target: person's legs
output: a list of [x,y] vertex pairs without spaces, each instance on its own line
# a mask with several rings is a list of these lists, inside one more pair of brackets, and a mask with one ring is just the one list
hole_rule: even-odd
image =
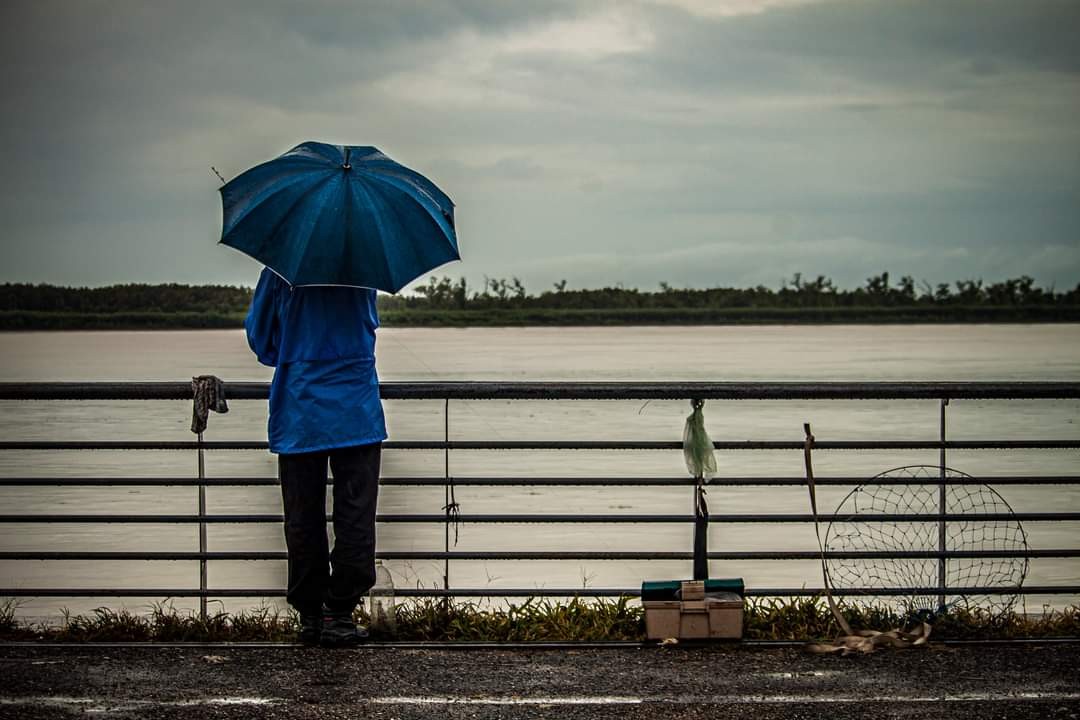
[[331,611],[351,613],[375,582],[375,519],[381,456],[381,443],[336,449],[330,452],[330,465],[333,476],[333,515],[335,542],[331,557],[332,572],[324,599],[325,606]]
[[284,513],[284,529],[288,553],[288,578],[287,601],[303,616],[320,616],[322,602],[327,590],[329,575],[329,553],[325,512],[328,453],[324,452],[284,454],[278,456]]

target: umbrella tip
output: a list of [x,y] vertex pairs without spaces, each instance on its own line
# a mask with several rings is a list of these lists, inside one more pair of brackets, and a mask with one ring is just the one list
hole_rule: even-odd
[[343,165],[342,163],[342,167],[345,171],[351,169],[350,158],[351,152],[351,148],[345,147],[345,157]]

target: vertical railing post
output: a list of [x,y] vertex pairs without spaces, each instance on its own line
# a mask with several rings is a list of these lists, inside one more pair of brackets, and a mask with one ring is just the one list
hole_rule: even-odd
[[946,408],[949,403],[949,398],[942,398],[940,402],[939,434],[941,445],[939,459],[939,515],[940,519],[938,525],[938,549],[941,554],[938,563],[938,614],[944,613],[946,606],[945,590],[947,579],[947,534],[945,517],[947,510],[947,494],[946,490],[947,474],[945,441],[946,443]]
[[205,622],[207,618],[207,598],[206,593],[208,585],[207,578],[208,572],[206,555],[207,551],[206,499],[205,468],[203,433],[199,432],[197,437],[198,469],[199,484],[198,489],[198,523],[200,563],[199,578],[200,600],[200,619]]
[[694,535],[693,568],[693,580],[704,580],[709,578],[708,559],[708,532],[709,518],[704,496],[704,477],[696,477],[695,482],[694,500],[695,508]]
[[[700,473],[695,476],[694,493],[694,517],[693,580],[704,580],[709,578],[708,557],[708,535],[709,515],[705,495],[705,477]],[[697,408],[704,404],[703,400],[691,399],[692,407]]]
[[[443,588],[445,592],[449,590],[449,541],[451,520],[453,511],[451,497],[449,465],[449,398],[445,398],[444,403],[444,510],[445,514],[444,529],[444,552],[448,553],[444,558],[444,565]],[[444,603],[448,606],[449,598],[448,593],[444,598]]]

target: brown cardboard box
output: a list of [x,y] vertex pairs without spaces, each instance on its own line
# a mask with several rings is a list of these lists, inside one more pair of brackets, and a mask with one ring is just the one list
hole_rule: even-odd
[[703,600],[705,597],[705,585],[704,581],[685,581],[681,583],[680,592],[680,598],[683,600]]
[[743,603],[741,597],[732,593],[723,593],[718,597],[707,597],[700,600],[665,600],[644,602],[647,638],[657,640],[670,638],[687,639],[741,639],[743,622]]

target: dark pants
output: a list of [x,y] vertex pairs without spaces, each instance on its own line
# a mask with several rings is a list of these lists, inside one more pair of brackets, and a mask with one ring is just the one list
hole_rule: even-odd
[[[288,579],[287,600],[299,613],[307,615],[318,614],[323,603],[332,611],[352,611],[375,582],[375,520],[381,453],[381,443],[318,452],[278,455],[279,473],[283,496],[285,537],[288,550]],[[325,516],[327,473],[328,462],[333,475],[333,519],[335,542],[332,554],[329,550]]]

